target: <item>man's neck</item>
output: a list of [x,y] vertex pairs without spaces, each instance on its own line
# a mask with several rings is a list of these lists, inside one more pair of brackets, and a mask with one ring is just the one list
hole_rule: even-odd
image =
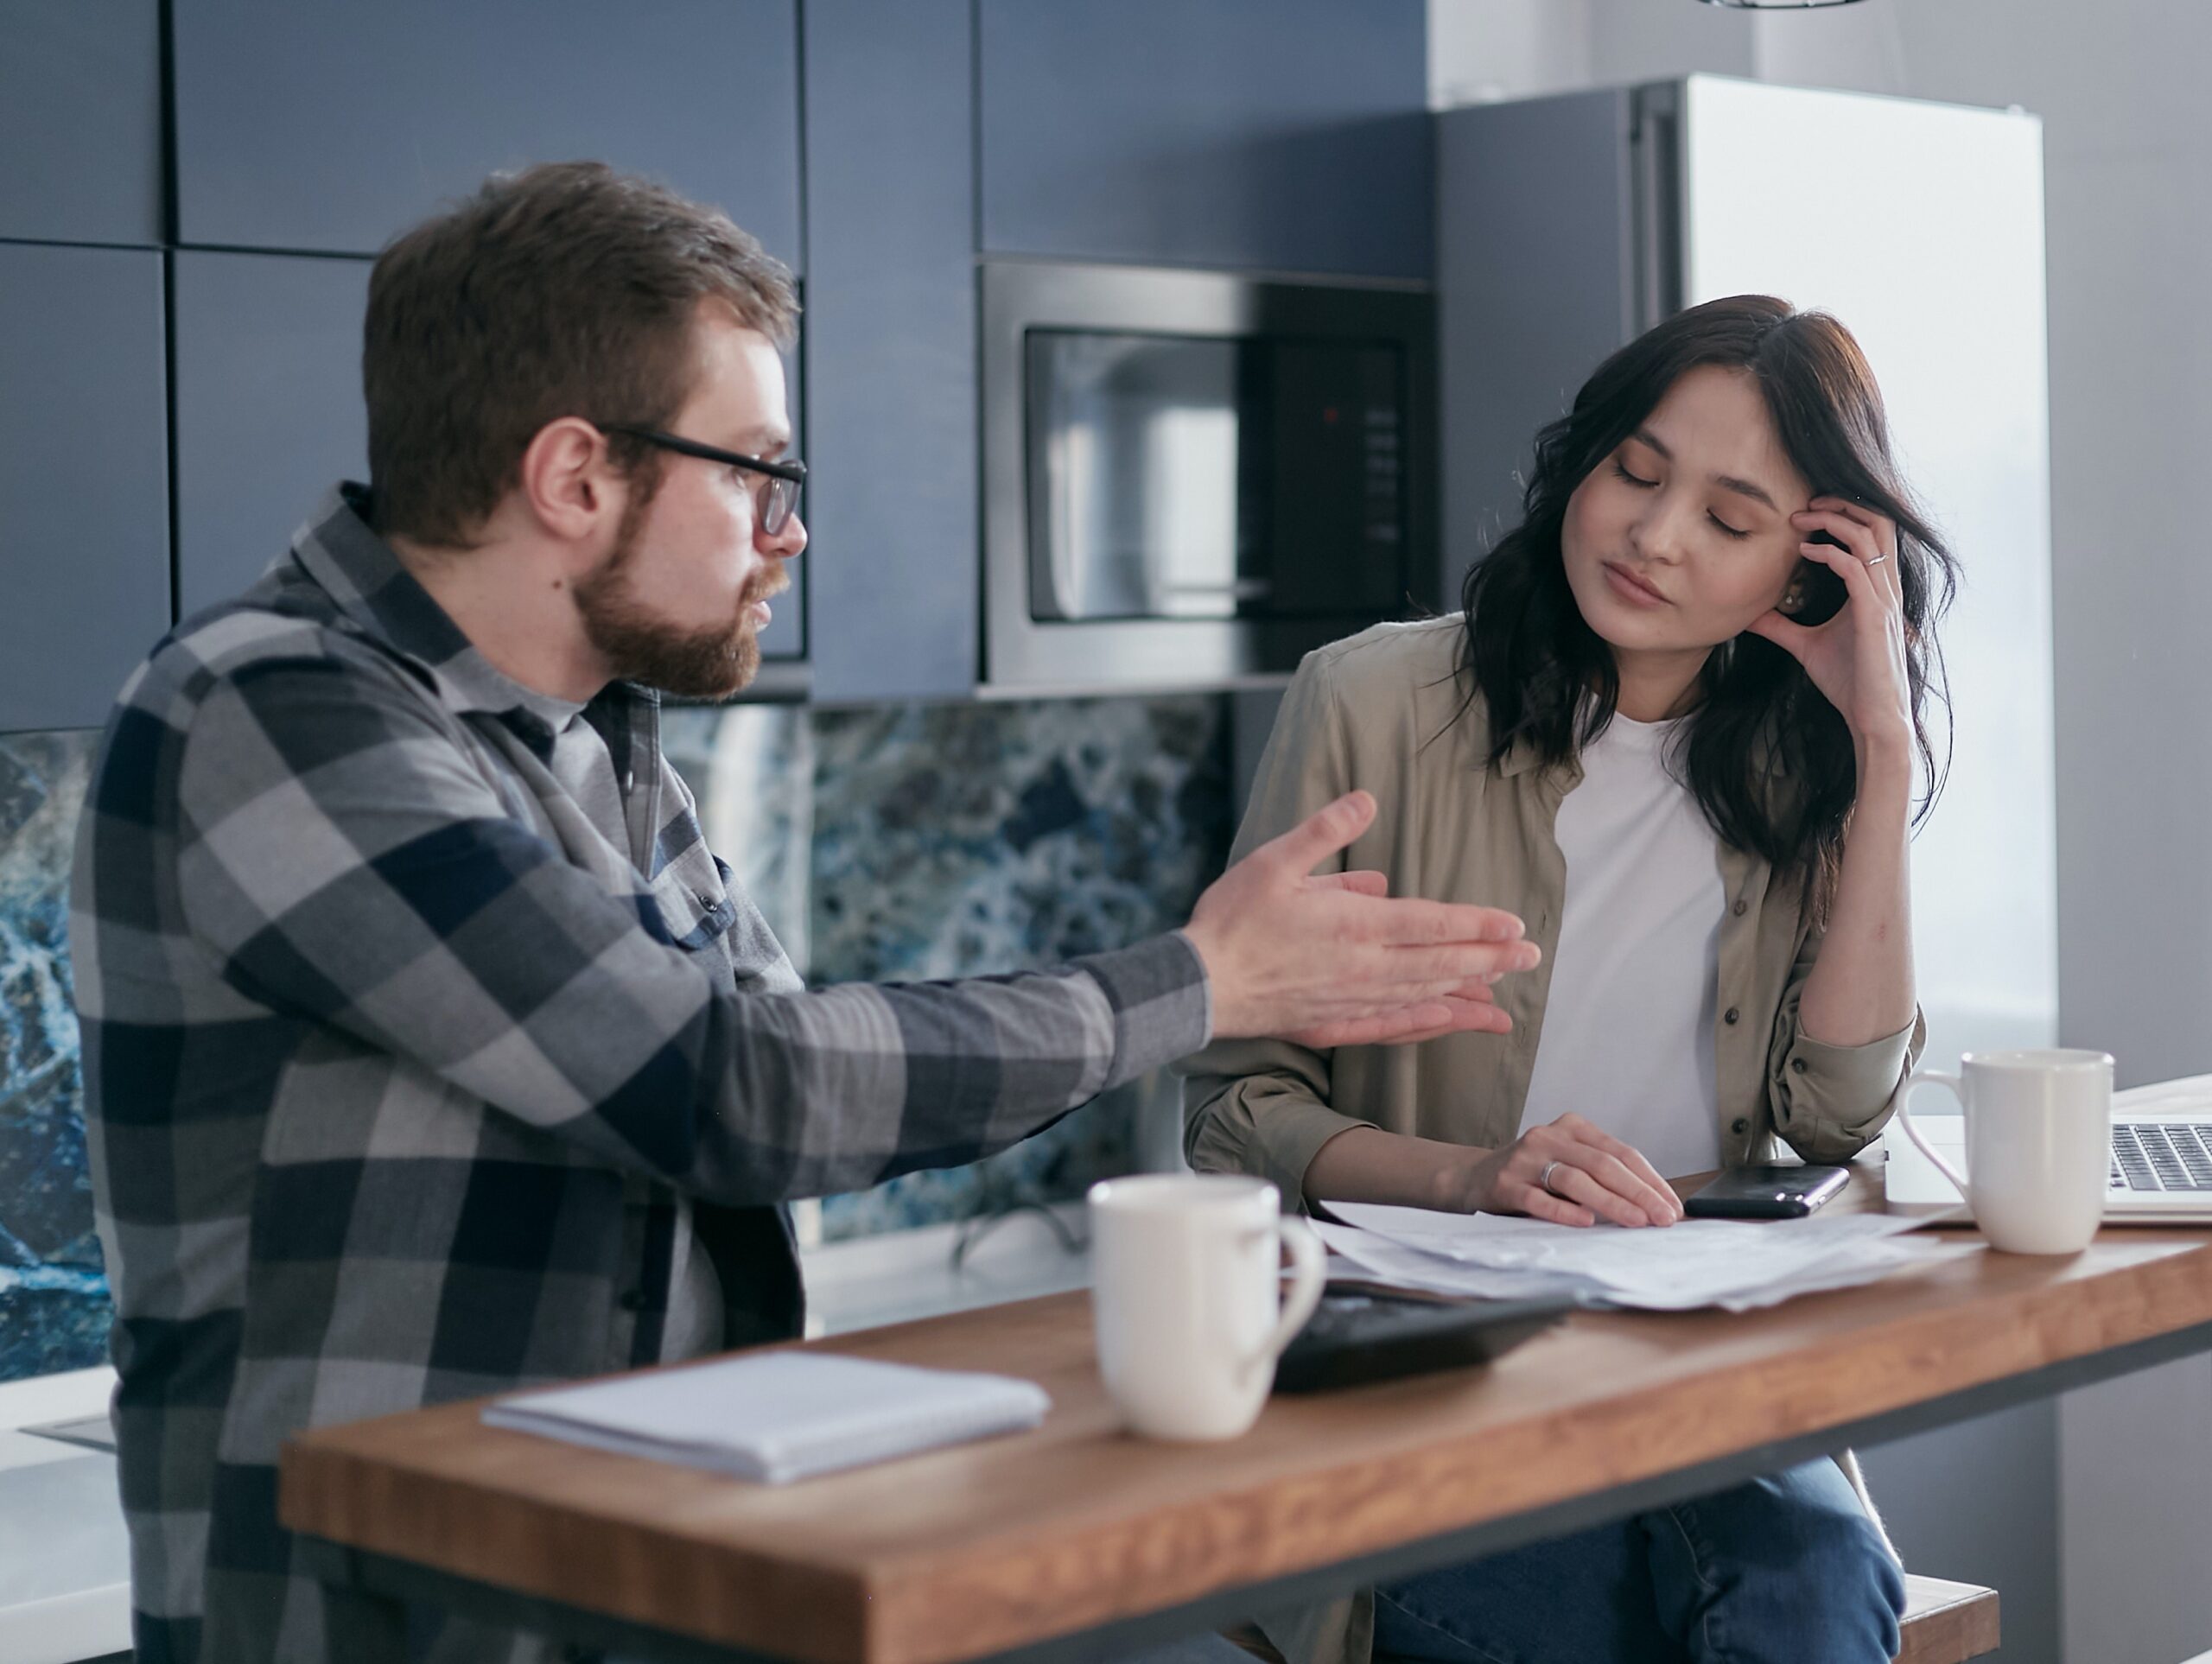
[[513,539],[493,537],[467,550],[430,547],[397,535],[386,539],[401,562],[495,670],[529,689],[578,705],[590,701],[612,677],[585,635],[568,579],[558,562]]

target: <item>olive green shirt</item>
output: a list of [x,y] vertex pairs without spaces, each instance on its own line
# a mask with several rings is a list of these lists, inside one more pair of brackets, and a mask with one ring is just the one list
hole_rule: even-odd
[[[1376,819],[1335,865],[1385,873],[1392,894],[1493,905],[1518,913],[1545,956],[1537,969],[1506,975],[1493,994],[1514,1023],[1510,1034],[1460,1033],[1410,1046],[1354,1046],[1324,1053],[1280,1040],[1217,1041],[1184,1064],[1186,1153],[1197,1169],[1262,1174],[1296,1207],[1312,1159],[1326,1141],[1355,1125],[1491,1148],[1516,1137],[1542,1032],[1567,876],[1554,828],[1562,798],[1581,778],[1579,765],[1544,765],[1524,742],[1492,770],[1485,706],[1457,673],[1465,620],[1459,616],[1377,627],[1309,654],[1294,680],[1262,760],[1234,854],[1239,858],[1347,791],[1364,787],[1378,803]],[[1730,1167],[1765,1159],[1776,1136],[1808,1160],[1845,1160],[1876,1138],[1925,1037],[1923,1023],[1861,1046],[1827,1045],[1802,1032],[1797,1010],[1821,943],[1801,881],[1721,842],[1718,856],[1727,906],[1719,933],[1715,1046],[1719,1147]]]

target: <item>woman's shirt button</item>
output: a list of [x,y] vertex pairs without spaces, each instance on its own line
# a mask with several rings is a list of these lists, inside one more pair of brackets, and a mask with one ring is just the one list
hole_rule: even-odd
[[1738,1117],[1731,1123],[1731,1132],[1738,1136],[1747,1134],[1750,1128],[1750,1123],[1747,1118]]
[[1808,1065],[1806,1060],[1802,1057],[1796,1057],[1791,1060],[1790,1067],[1795,1073],[1802,1074],[1807,1071]]
[[1748,904],[1746,900],[1738,898],[1732,905],[1732,911],[1734,916],[1740,917],[1744,916],[1748,909]]
[[1727,1024],[1732,1026],[1738,1022],[1740,1015],[1739,1008],[1732,1007],[1724,1014],[1724,1021]]

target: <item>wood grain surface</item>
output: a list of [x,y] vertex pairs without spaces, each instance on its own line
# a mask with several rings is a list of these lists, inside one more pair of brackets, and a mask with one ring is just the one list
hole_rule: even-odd
[[[472,1402],[314,1432],[291,1443],[283,1459],[281,1513],[292,1529],[521,1593],[810,1664],[946,1664],[1318,1568],[1853,1423],[2066,1361],[2212,1322],[2212,1233],[2107,1229],[2084,1254],[2058,1261],[1980,1252],[1861,1288],[1804,1297],[1760,1313],[1581,1313],[1491,1365],[1270,1403],[1253,1432],[1233,1442],[1188,1446],[1143,1441],[1123,1432],[1096,1376],[1087,1294],[1058,1296],[814,1343],[823,1350],[924,1365],[993,1370],[1039,1381],[1055,1407],[1039,1430],[777,1489],[484,1427]],[[1862,1173],[1834,1207],[1879,1207],[1878,1177]]]

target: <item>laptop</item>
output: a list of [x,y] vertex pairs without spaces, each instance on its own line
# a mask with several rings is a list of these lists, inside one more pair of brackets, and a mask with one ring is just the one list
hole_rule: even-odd
[[[2115,1224],[2212,1224],[2212,1074],[2147,1085],[2114,1095],[2106,1218]],[[1888,1194],[1893,1202],[1923,1204],[1958,1201],[1957,1192],[1899,1130],[1885,1135],[1888,1153]],[[1932,1114],[1915,1117],[1923,1133],[1955,1167],[1966,1165],[1961,1117]]]
[[2115,1223],[2212,1223],[2212,1074],[2148,1085],[2114,1094],[2113,1140],[2105,1216]]

